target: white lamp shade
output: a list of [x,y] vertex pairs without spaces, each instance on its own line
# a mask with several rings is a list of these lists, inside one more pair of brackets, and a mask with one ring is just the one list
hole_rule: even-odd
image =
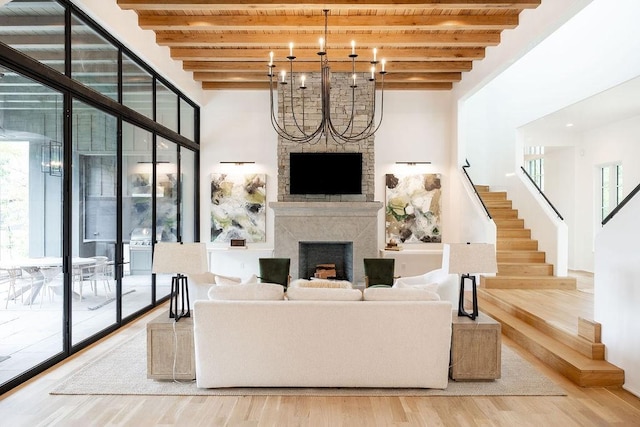
[[443,268],[450,273],[461,274],[497,273],[497,266],[495,248],[494,244],[478,243],[453,243],[451,244],[445,244],[443,250]]
[[208,265],[206,247],[204,243],[180,243],[158,242],[154,248],[153,265],[152,272],[158,274],[158,273],[171,274],[193,274],[208,272]]

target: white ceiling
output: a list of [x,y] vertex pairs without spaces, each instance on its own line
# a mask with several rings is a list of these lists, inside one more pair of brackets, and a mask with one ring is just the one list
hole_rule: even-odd
[[[571,137],[580,133],[635,116],[640,115],[640,76],[633,79],[536,120],[520,127],[525,145],[543,146],[548,145],[573,145],[576,139]],[[565,144],[560,143],[565,140]]]

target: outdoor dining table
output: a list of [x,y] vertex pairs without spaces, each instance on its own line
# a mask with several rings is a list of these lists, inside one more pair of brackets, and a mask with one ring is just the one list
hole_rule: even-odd
[[[0,269],[19,268],[32,276],[33,281],[30,287],[23,286],[16,296],[19,296],[31,288],[31,293],[25,304],[32,304],[35,300],[47,280],[51,280],[53,277],[46,278],[46,271],[51,268],[62,267],[63,262],[61,257],[36,257],[32,258],[22,258],[0,263]],[[95,258],[73,257],[72,262],[73,268],[91,265],[96,263]]]

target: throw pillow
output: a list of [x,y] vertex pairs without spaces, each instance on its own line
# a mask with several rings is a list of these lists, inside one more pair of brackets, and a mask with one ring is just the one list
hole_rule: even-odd
[[208,293],[209,300],[284,300],[284,287],[278,284],[266,283],[249,283],[247,284],[219,285],[211,287]]
[[242,279],[241,284],[256,283],[258,283],[258,277],[254,274],[243,280]]
[[412,285],[428,283],[439,283],[446,280],[448,275],[447,271],[443,269],[437,269],[428,272],[421,275],[400,277],[395,281],[401,281],[407,284]]
[[439,285],[438,283],[428,283],[414,284],[408,283],[400,278],[396,280],[393,286],[395,288],[408,288],[421,289],[437,293]]
[[366,301],[439,301],[440,299],[439,295],[434,292],[422,289],[408,288],[370,288],[365,289],[363,293],[364,299]]
[[315,300],[338,301],[358,301],[362,300],[362,292],[358,289],[323,288],[288,287],[287,292],[287,298],[290,300]]
[[215,275],[215,283],[218,285],[236,285],[241,284],[241,280],[240,278],[224,276],[220,275]]
[[352,289],[352,285],[349,281],[339,280],[311,279],[313,280],[300,279],[296,279],[289,284],[289,287],[304,288],[325,288],[348,289]]

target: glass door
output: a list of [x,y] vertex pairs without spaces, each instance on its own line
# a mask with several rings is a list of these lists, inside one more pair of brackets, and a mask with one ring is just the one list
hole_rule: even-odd
[[123,158],[122,163],[123,200],[122,207],[122,231],[124,263],[123,267],[122,290],[122,313],[123,319],[153,304],[151,267],[152,269],[153,209],[153,138],[151,133],[130,123],[123,122],[122,129]]
[[118,215],[117,202],[118,173],[117,162],[117,121],[115,117],[79,101],[74,101],[72,109],[73,142],[72,175],[72,259],[71,263],[72,311],[72,344],[74,345],[114,324],[117,320],[117,304],[115,268],[116,264],[117,222]]
[[[180,186],[178,171],[178,160],[177,145],[165,139],[157,137],[156,150],[155,181],[156,185],[155,204],[156,208],[155,223],[155,242],[178,242],[178,205]],[[156,276],[156,301],[170,294],[171,282],[172,275],[160,274]]]
[[8,69],[3,69],[2,101],[0,105],[0,378],[0,385],[5,383],[53,357],[63,352],[63,338],[64,276],[62,271],[63,199],[64,147],[62,143],[63,115],[63,95]]

